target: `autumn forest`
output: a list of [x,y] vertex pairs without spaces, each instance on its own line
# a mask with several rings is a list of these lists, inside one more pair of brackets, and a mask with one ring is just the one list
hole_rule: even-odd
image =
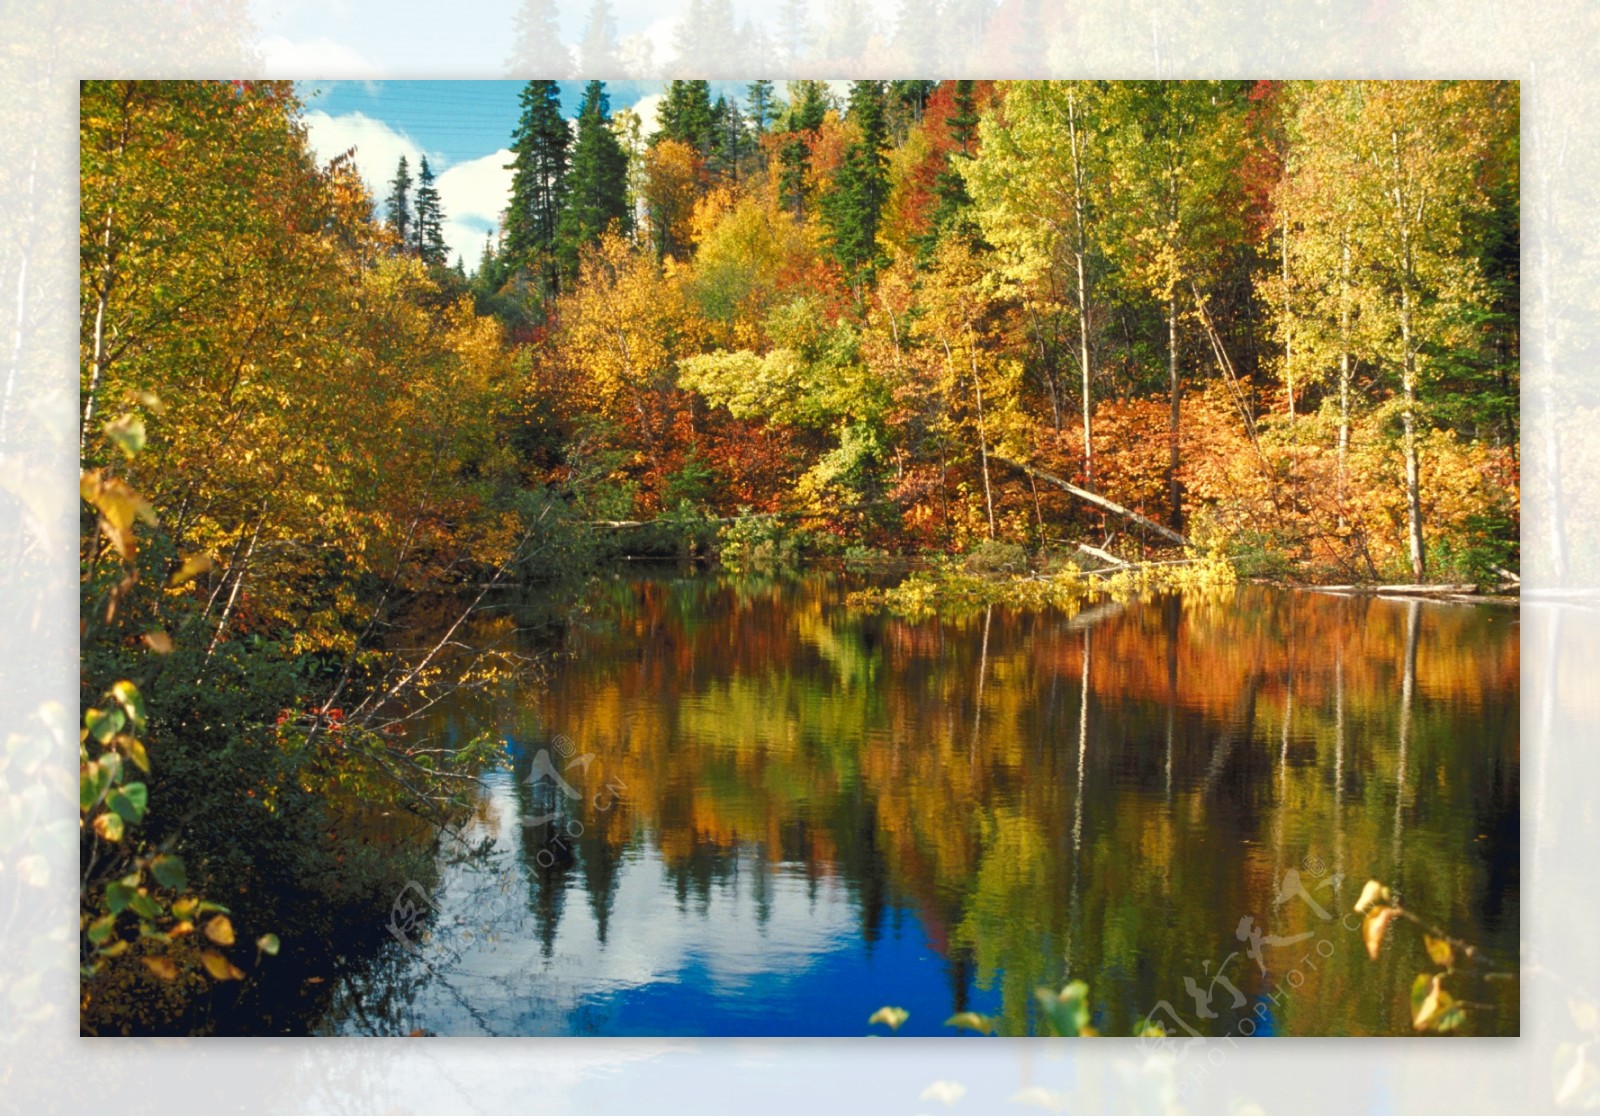
[[[650,120],[585,84],[575,115],[555,81],[528,81],[499,224],[475,258],[451,257],[434,167],[403,160],[377,185],[352,152],[320,161],[292,83],[91,81],[80,92],[82,1025],[87,1033],[294,1030],[326,1016],[331,990],[303,984],[291,998],[260,976],[299,975],[385,943],[395,889],[439,884],[441,839],[487,826],[476,774],[509,758],[520,781],[553,732],[567,732],[636,792],[557,871],[538,860],[535,912],[575,887],[563,873],[617,872],[640,840],[678,879],[703,862],[732,881],[748,851],[771,871],[797,856],[815,882],[876,880],[879,918],[904,902],[956,973],[954,1005],[999,982],[993,1027],[1032,1031],[1028,989],[1073,975],[1032,954],[1033,889],[1049,896],[1050,960],[1065,941],[1131,966],[1130,946],[1076,924],[1082,894],[1110,887],[1121,836],[1144,816],[1172,844],[1176,799],[1200,818],[1236,777],[1289,790],[1398,873],[1403,836],[1427,844],[1443,915],[1479,924],[1484,883],[1437,868],[1457,854],[1445,814],[1515,799],[1500,761],[1453,759],[1449,698],[1501,713],[1516,673],[1495,624],[1250,600],[1248,620],[1213,593],[1248,580],[1281,586],[1447,586],[1456,595],[1515,592],[1519,530],[1519,87],[1514,82],[970,81],[667,82]],[[1345,786],[1346,662],[1337,677],[1338,779],[1316,767],[1334,740],[1333,665],[1295,651],[1321,639],[1349,650],[1358,707],[1400,751],[1363,753],[1359,790]],[[592,705],[658,650],[679,680],[653,744]],[[1053,857],[1051,827],[1082,826],[1085,770],[1122,824],[1090,819],[1107,877]],[[1090,623],[1030,618],[1188,594],[1184,610],[1126,614],[1090,674]],[[1050,751],[1063,781],[1028,792],[1021,741],[1058,720],[1078,752]],[[640,590],[637,607],[615,581],[643,559],[688,564],[719,581]],[[1087,748],[1165,732],[1166,783]],[[1126,1035],[1161,976],[1123,973],[1102,1012]],[[796,755],[726,739],[719,718],[809,742],[820,710],[833,729]],[[1383,989],[1308,1031],[1389,1031]],[[1282,754],[1249,752],[1257,702],[1281,702]],[[898,671],[955,672],[943,706],[901,691]],[[1402,827],[1437,764],[1444,809]],[[702,689],[689,646],[748,687]],[[565,730],[527,716],[552,677]],[[934,835],[925,808],[973,813],[960,835]],[[559,650],[603,646],[607,657],[573,676]],[[1403,711],[1386,707],[1388,666],[1406,658]],[[900,757],[897,730],[937,742],[921,762]],[[740,633],[739,652],[703,643],[702,623]]]

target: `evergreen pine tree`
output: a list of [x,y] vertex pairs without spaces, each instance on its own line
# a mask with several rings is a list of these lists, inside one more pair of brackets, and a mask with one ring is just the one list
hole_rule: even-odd
[[705,158],[710,156],[714,131],[713,113],[708,80],[672,80],[658,114],[660,128],[653,138],[665,138],[677,140],[690,146]]
[[711,149],[707,164],[709,171],[718,178],[737,183],[741,169],[752,146],[744,118],[736,103],[720,95],[712,109],[712,126]]
[[408,247],[412,224],[412,213],[410,199],[411,178],[406,157],[402,155],[399,159],[395,176],[391,183],[390,193],[385,202],[388,226],[398,237],[403,250]]
[[520,94],[521,114],[513,138],[512,188],[501,255],[508,273],[521,269],[553,286],[555,275],[550,255],[554,245],[563,196],[571,135],[568,124],[560,115],[559,92],[556,81],[531,80]]
[[747,88],[748,119],[757,137],[765,135],[769,123],[776,120],[778,106],[774,98],[772,80],[759,79],[751,82]]
[[589,81],[579,113],[570,169],[567,174],[565,198],[556,234],[559,255],[568,274],[575,273],[580,246],[593,241],[614,222],[624,231],[630,230],[632,217],[628,197],[628,159],[611,127],[608,98],[603,81]]
[[946,156],[945,165],[935,178],[934,191],[936,200],[927,231],[919,240],[919,247],[925,258],[948,235],[955,233],[975,242],[979,239],[977,228],[968,213],[972,202],[964,177],[958,168],[960,163],[972,159],[977,135],[978,118],[972,80],[955,81],[951,111],[946,118],[946,125],[956,148]]
[[803,130],[815,132],[821,127],[830,104],[826,85],[823,81],[812,79],[803,79],[789,83],[790,103],[790,130]]
[[888,195],[887,142],[883,83],[879,81],[856,81],[852,86],[849,115],[859,130],[860,138],[850,145],[831,191],[823,201],[822,216],[829,229],[833,254],[848,275],[856,277],[875,268],[878,254],[877,234],[880,215]]
[[448,251],[442,234],[443,213],[433,174],[425,155],[420,164],[413,225],[411,250],[428,265],[442,265],[447,261]]

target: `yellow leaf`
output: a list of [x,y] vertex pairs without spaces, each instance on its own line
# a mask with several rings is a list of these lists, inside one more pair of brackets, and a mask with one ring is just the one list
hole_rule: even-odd
[[119,841],[123,833],[123,819],[114,813],[108,811],[96,817],[93,823],[93,829],[102,839],[111,842]]
[[1431,960],[1437,965],[1448,967],[1452,965],[1454,960],[1454,951],[1452,945],[1446,940],[1429,935],[1424,935],[1425,946]]
[[884,1024],[896,1031],[905,1021],[909,1015],[908,1011],[896,1006],[883,1006],[869,1017],[869,1024]]
[[161,655],[170,654],[174,648],[173,640],[164,631],[157,630],[143,634],[143,640],[150,650]]
[[219,914],[206,923],[203,930],[206,937],[216,944],[223,946],[229,946],[234,944],[235,940],[234,930],[230,920],[225,916]]
[[176,571],[169,577],[168,582],[169,587],[176,588],[188,582],[200,574],[208,572],[213,568],[213,561],[209,555],[201,554],[187,557]]
[[1413,1022],[1414,1027],[1420,1030],[1426,1028],[1441,1012],[1452,1004],[1454,999],[1442,990],[1443,974],[1436,974],[1432,979],[1428,993],[1416,1011]]
[[1378,901],[1389,899],[1389,890],[1377,880],[1368,880],[1353,910],[1358,913],[1364,913]]
[[218,981],[243,979],[244,973],[231,963],[222,955],[215,951],[206,951],[201,954],[202,962],[207,971]]
[[145,956],[140,959],[150,971],[163,981],[170,981],[176,979],[178,972],[176,965],[169,958]]

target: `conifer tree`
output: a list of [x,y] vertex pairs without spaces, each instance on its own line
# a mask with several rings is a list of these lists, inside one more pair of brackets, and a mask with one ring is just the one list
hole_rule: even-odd
[[420,162],[413,226],[411,250],[428,265],[442,265],[447,261],[448,250],[442,234],[443,214],[440,199],[428,161],[425,155]]
[[714,130],[713,111],[708,80],[672,80],[659,111],[660,129],[652,139],[667,138],[687,144],[705,159],[711,152]]
[[588,83],[579,116],[570,169],[567,174],[565,198],[557,230],[558,251],[568,275],[576,271],[579,247],[597,239],[614,221],[624,233],[631,228],[631,213],[628,196],[628,160],[611,126],[608,97],[603,82],[594,79]]
[[825,197],[821,213],[829,231],[833,255],[849,276],[857,277],[875,268],[878,255],[877,239],[880,216],[888,195],[887,136],[884,109],[884,89],[882,81],[856,81],[852,87],[849,115],[859,130],[859,138],[850,145],[831,192]]
[[747,88],[746,98],[748,106],[746,117],[757,137],[765,135],[769,122],[776,120],[778,107],[774,97],[773,84],[770,80],[759,79],[751,82]]
[[552,286],[555,277],[551,260],[564,193],[571,135],[568,124],[560,115],[559,91],[555,80],[531,80],[520,93],[521,113],[511,148],[515,159],[507,167],[513,171],[510,206],[506,218],[502,257],[508,271],[524,269]]
[[410,198],[411,178],[406,157],[402,155],[399,159],[395,176],[391,181],[390,194],[386,200],[387,224],[400,241],[403,249],[409,245],[412,223],[412,214]]

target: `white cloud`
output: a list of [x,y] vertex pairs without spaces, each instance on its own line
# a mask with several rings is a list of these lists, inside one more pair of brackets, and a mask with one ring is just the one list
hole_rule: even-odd
[[[509,150],[502,149],[491,154],[450,167],[437,174],[436,183],[446,220],[443,229],[451,264],[459,254],[470,271],[480,259],[485,233],[494,229],[509,199],[512,174],[505,166],[512,160]],[[378,216],[383,217],[382,203],[400,156],[406,156],[414,176],[425,152],[416,141],[384,122],[357,112],[333,116],[321,110],[310,110],[303,117],[313,152],[324,162],[354,146],[354,163],[378,204]],[[430,164],[442,163],[442,159],[430,154]]]
[[445,217],[444,236],[450,249],[452,265],[456,255],[460,254],[470,272],[479,261],[486,232],[493,230],[509,200],[513,173],[507,167],[513,157],[508,149],[502,149],[491,154],[451,167],[438,176],[436,183]]
[[659,118],[659,110],[665,100],[664,94],[654,93],[640,98],[632,107],[632,111],[638,115],[641,121],[643,136],[648,137],[660,127]]
[[333,116],[322,110],[312,110],[302,114],[311,147],[319,160],[325,162],[351,148],[355,148],[354,161],[369,190],[380,202],[387,190],[401,155],[406,157],[414,175],[424,153],[421,147],[407,135],[396,131],[388,124],[359,112]]
[[265,72],[277,78],[312,80],[333,77],[348,79],[374,79],[382,76],[380,68],[357,51],[324,37],[294,42],[281,34],[265,38],[261,45],[265,63]]

